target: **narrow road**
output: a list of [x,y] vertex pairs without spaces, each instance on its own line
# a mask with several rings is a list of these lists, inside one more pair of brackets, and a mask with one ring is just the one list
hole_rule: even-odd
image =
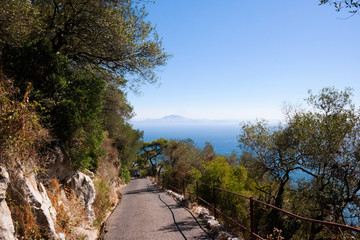
[[163,239],[169,240],[198,239],[212,239],[206,228],[201,223],[201,221],[196,218],[186,209],[177,203],[174,199],[162,192],[155,189],[148,179],[135,179],[122,189],[122,197],[121,202],[116,208],[107,221],[105,225],[105,232],[104,239],[107,240],[150,240],[154,239],[158,240]]

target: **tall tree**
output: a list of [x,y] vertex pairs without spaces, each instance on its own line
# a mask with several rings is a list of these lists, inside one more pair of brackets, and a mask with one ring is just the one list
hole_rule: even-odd
[[86,1],[80,0],[36,0],[31,2],[39,9],[40,20],[44,28],[42,34],[51,44],[54,53],[60,53],[68,57],[71,62],[76,65],[88,69],[96,69],[103,72],[106,76],[103,77],[122,85],[129,80],[133,80],[130,84],[146,81],[153,82],[157,79],[154,69],[158,66],[164,65],[168,57],[161,45],[161,43],[153,27],[150,22],[146,20],[147,13],[145,7],[133,1],[121,0],[90,0]]
[[[301,190],[310,197],[317,203],[319,210],[315,212],[317,218],[330,220],[343,223],[351,223],[360,217],[359,206],[360,180],[359,176],[360,172],[359,152],[360,150],[360,119],[358,114],[351,102],[352,89],[346,89],[343,91],[338,91],[333,88],[325,88],[317,95],[313,95],[310,91],[310,96],[307,100],[313,111],[297,113],[293,115],[289,121],[289,128],[294,129],[294,137],[298,140],[296,147],[297,151],[301,154],[301,168],[309,177],[309,184],[306,189]],[[310,186],[311,191],[308,190]]]
[[[269,128],[261,122],[256,124],[243,124],[243,129],[238,141],[255,157],[251,160],[260,163],[265,172],[269,172],[272,179],[276,181],[278,186],[274,199],[274,204],[279,207],[283,207],[285,187],[291,181],[293,176],[302,172],[306,177],[298,180],[298,187],[297,192],[309,199],[311,211],[307,210],[307,215],[312,218],[350,224],[357,222],[359,218],[360,168],[359,154],[360,148],[360,117],[351,102],[352,89],[338,91],[333,88],[324,88],[319,94],[315,95],[311,92],[307,101],[311,108],[307,111],[301,110],[288,114],[287,124],[282,128]],[[310,238],[315,239],[316,235],[324,229],[318,225],[313,225]],[[261,189],[268,193],[265,189]]]
[[[156,68],[165,64],[169,56],[164,50],[153,26],[146,18],[147,13],[142,1],[112,0],[55,0],[35,1],[21,0],[17,1],[5,1],[0,10],[0,64],[6,76],[14,79],[14,85],[20,89],[19,101],[26,92],[30,93],[28,100],[40,103],[39,113],[44,116],[43,125],[53,130],[54,137],[67,151],[69,156],[78,166],[96,168],[96,162],[101,154],[98,150],[102,138],[101,119],[105,125],[106,130],[117,128],[118,133],[109,132],[117,139],[118,147],[122,149],[124,159],[136,152],[125,147],[129,142],[137,145],[142,133],[132,130],[126,120],[132,116],[132,109],[125,99],[124,88],[129,87],[136,90],[142,82],[157,82]],[[118,119],[120,124],[111,129],[110,124]],[[114,108],[115,103],[121,104]],[[26,90],[31,85],[30,91]]]
[[[141,158],[140,160],[144,161],[148,161],[151,166],[153,175],[154,176],[158,173],[160,174],[162,166],[160,163],[166,160],[165,153],[165,151],[168,146],[169,142],[167,139],[161,138],[150,142],[144,142],[142,147],[141,148],[139,154]],[[160,165],[160,169],[156,169],[159,167]]]

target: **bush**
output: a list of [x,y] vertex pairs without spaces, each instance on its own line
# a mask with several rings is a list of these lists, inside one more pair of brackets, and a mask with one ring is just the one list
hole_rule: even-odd
[[[251,196],[255,195],[252,181],[247,178],[247,170],[241,166],[237,166],[233,167],[228,164],[224,157],[220,156],[209,162],[205,163],[202,172],[196,169],[192,169],[190,172],[194,180],[198,180],[209,185],[214,186],[247,196]],[[249,224],[248,211],[248,202],[246,199],[218,190],[216,192],[216,201],[219,209],[230,217],[237,219],[241,219],[243,224],[247,225]],[[213,204],[213,190],[208,186],[199,184],[199,196],[208,202]],[[194,193],[194,185],[190,185],[188,189]]]
[[5,77],[1,71],[0,74],[0,154],[1,152],[0,163],[6,166],[10,169],[16,167],[15,158],[18,164],[33,163],[29,159],[36,160],[37,149],[48,136],[48,132],[40,126],[40,118],[35,110],[37,103],[28,103],[26,93],[22,102],[15,100],[15,96],[19,94],[19,90],[13,86],[13,80]]
[[126,184],[130,182],[131,178],[130,172],[127,167],[128,166],[122,166],[121,171],[121,176],[122,182],[123,180]]
[[102,179],[96,179],[95,181],[94,179],[94,184],[96,192],[96,195],[95,200],[93,206],[95,213],[95,219],[93,223],[95,227],[99,228],[105,218],[107,213],[111,206],[110,195],[110,189],[106,181]]

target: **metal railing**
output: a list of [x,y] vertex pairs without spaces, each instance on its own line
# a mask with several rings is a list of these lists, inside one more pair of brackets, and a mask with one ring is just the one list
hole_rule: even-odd
[[[164,188],[168,187],[179,193],[182,193],[187,200],[192,198],[196,200],[199,205],[200,202],[207,205],[214,215],[215,218],[221,217],[223,219],[238,227],[250,235],[250,239],[253,240],[257,239],[264,240],[266,239],[256,233],[257,226],[255,220],[255,204],[259,204],[261,206],[270,208],[282,213],[295,219],[311,223],[320,224],[330,231],[331,230],[327,227],[340,229],[344,231],[348,231],[352,232],[352,235],[360,239],[360,228],[342,224],[303,217],[270,204],[252,197],[247,196],[211,185],[198,181],[190,181],[192,180],[173,178],[169,177],[165,180],[164,176],[161,176],[161,182],[158,176],[156,179],[157,183],[161,185]],[[220,195],[216,192],[222,192],[249,201],[249,226],[245,226],[239,219],[235,219],[222,211],[222,207],[218,205],[217,196]],[[201,185],[207,187],[212,196],[207,200],[200,196],[200,189]],[[193,195],[188,191],[186,191],[189,185],[195,185]],[[346,239],[342,237],[334,234],[330,239]],[[357,238],[348,238],[352,240]]]

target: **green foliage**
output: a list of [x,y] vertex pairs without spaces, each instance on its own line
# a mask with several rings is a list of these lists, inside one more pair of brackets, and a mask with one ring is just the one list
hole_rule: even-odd
[[[168,164],[172,167],[172,173],[173,177],[187,178],[189,171],[193,168],[200,169],[203,163],[203,157],[207,154],[202,152],[199,148],[195,147],[193,140],[189,139],[184,140],[171,140],[168,147],[166,151],[167,159]],[[209,155],[213,156],[213,151],[211,151]],[[208,145],[210,150],[211,148],[210,143]]]
[[114,145],[118,149],[119,155],[119,160],[123,164],[130,165],[137,161],[137,154],[142,144],[141,140],[143,133],[138,130],[134,130],[130,124],[126,120],[130,119],[133,115],[133,110],[129,103],[127,102],[125,94],[113,84],[107,84],[105,90],[103,97],[102,120],[102,124],[104,129],[109,132],[109,137],[115,140]]
[[[257,188],[265,194],[265,199],[279,207],[292,211],[306,217],[327,221],[331,220],[340,223],[357,223],[359,216],[359,193],[360,173],[358,153],[360,146],[358,140],[360,133],[360,117],[351,102],[352,90],[337,91],[333,88],[324,88],[316,96],[310,91],[307,101],[311,108],[307,111],[296,110],[287,112],[287,124],[283,127],[271,128],[263,122],[253,124],[245,122],[242,126],[242,132],[239,136],[239,143],[249,152],[243,155],[243,161],[258,184]],[[284,237],[301,236],[298,231],[306,229],[306,224],[301,224],[281,216],[274,211],[270,211],[267,217],[268,227],[268,232],[275,226],[268,223],[276,223],[283,231]],[[308,227],[312,238],[324,236],[324,228],[320,225],[312,225]],[[291,177],[300,173],[307,177],[295,181]]]
[[30,1],[24,0],[8,0],[1,2],[2,6],[0,9],[0,51],[4,44],[9,44],[13,46],[17,46],[21,45],[28,40],[28,38],[32,37],[41,31],[41,26],[37,18],[39,14],[37,9]]
[[[214,160],[204,163],[202,170],[199,170],[194,168],[188,172],[192,175],[193,181],[199,181],[198,187],[199,189],[199,196],[207,202],[210,203],[214,203],[214,196],[216,199],[217,208],[230,217],[241,220],[242,224],[248,225],[250,220],[248,217],[248,200],[220,190],[215,190],[215,197],[212,186],[224,189],[247,196],[254,196],[256,192],[255,189],[255,184],[251,178],[249,180],[246,168],[242,166],[230,166],[223,156],[217,156]],[[194,195],[196,187],[194,182],[187,189]],[[205,185],[200,183],[205,183]]]
[[121,178],[126,184],[130,182],[131,178],[130,171],[129,171],[127,166],[123,165],[121,169]]
[[160,162],[165,160],[165,153],[167,146],[168,148],[169,141],[163,138],[161,138],[150,142],[144,142],[142,147],[140,149],[138,160],[140,165],[144,165],[145,162],[147,162],[151,165],[152,171],[152,175],[154,176],[158,173],[161,171],[156,168],[160,165],[160,170],[163,166],[158,164],[161,163]]
[[128,80],[131,80],[131,85],[144,81],[152,82],[156,81],[156,76],[154,70],[157,66],[164,65],[168,57],[161,46],[161,42],[158,38],[156,32],[151,23],[146,20],[147,13],[145,7],[132,1],[90,0],[85,2],[80,0],[57,0],[53,1],[32,1],[34,7],[39,10],[39,18],[44,30],[40,34],[50,42],[54,53],[59,53],[66,56],[75,64],[89,70],[97,69],[102,71],[103,75],[102,79],[107,79],[122,85]]
[[[21,1],[8,1],[2,5],[0,12],[0,53],[0,64],[6,76],[14,79],[14,85],[20,89],[19,94],[13,96],[19,102],[25,93],[30,93],[28,101],[39,103],[36,110],[42,117],[42,126],[50,129],[53,137],[76,168],[96,170],[99,158],[103,155],[100,146],[104,129],[108,131],[114,139],[120,154],[120,161],[128,163],[135,161],[140,144],[141,132],[132,129],[131,125],[126,122],[133,115],[132,108],[126,101],[126,95],[118,87],[135,86],[142,82],[156,82],[155,68],[164,65],[168,57],[162,48],[156,33],[150,22],[146,21],[146,8],[130,1],[108,1],[92,0],[84,2],[77,0],[35,1]],[[31,84],[31,89],[26,88]]]
[[140,169],[139,175],[140,173],[140,177],[144,177],[151,176],[152,174],[152,169],[150,167],[146,167],[148,168]]
[[[140,84],[146,82],[153,83],[157,81],[155,70],[166,63],[169,56],[164,50],[153,26],[146,18],[147,12],[141,1],[136,2],[132,1],[94,0],[85,1],[79,0],[8,0],[1,3],[0,14],[0,142],[1,164],[7,167],[26,169],[25,163],[33,164],[35,158],[39,165],[48,160],[46,154],[54,147],[60,148],[65,157],[76,169],[88,169],[101,174],[106,172],[104,180],[95,179],[96,195],[94,206],[97,217],[93,225],[100,225],[110,205],[110,194],[109,185],[115,176],[119,176],[119,165],[123,166],[120,175],[127,184],[130,180],[128,166],[137,160],[137,154],[141,145],[142,132],[133,129],[127,121],[133,116],[132,108],[126,100],[125,87],[137,90]],[[38,230],[29,208],[21,203],[12,206],[12,210],[22,222],[16,224],[16,230],[19,235],[28,239],[34,239],[42,235],[43,228]],[[114,141],[103,151],[102,146],[105,129]],[[105,161],[99,169],[100,159]]]

